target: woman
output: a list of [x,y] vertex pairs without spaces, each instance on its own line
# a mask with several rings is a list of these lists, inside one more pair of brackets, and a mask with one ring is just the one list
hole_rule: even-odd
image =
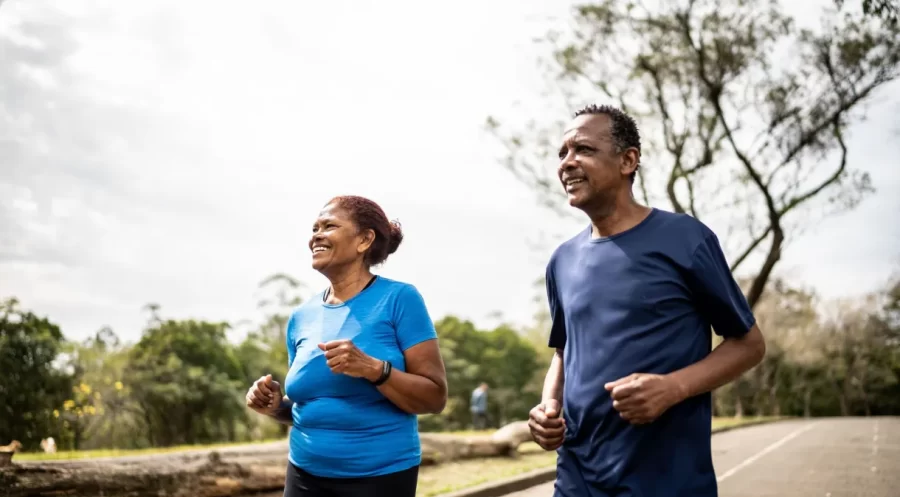
[[414,286],[371,274],[370,267],[380,264],[397,249],[403,237],[399,224],[389,222],[382,209],[372,201],[355,195],[332,198],[316,220],[309,243],[313,267],[329,279],[330,287],[293,311],[286,329],[289,365],[284,392],[269,374],[256,381],[247,393],[247,407],[292,426],[284,497],[415,497],[421,453],[416,414],[441,413],[447,401],[446,373],[436,338],[436,331],[421,296]]

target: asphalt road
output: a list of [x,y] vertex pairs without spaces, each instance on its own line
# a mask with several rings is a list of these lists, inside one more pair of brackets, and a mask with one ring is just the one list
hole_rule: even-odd
[[[714,435],[712,441],[714,463],[718,477],[720,497],[843,497],[900,497],[900,418],[829,418],[825,419],[788,421],[745,428]],[[509,494],[508,497],[549,497],[553,495],[553,484],[549,483],[525,491]]]

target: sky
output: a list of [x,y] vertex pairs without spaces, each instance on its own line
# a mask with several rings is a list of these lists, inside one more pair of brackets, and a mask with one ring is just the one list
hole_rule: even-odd
[[[257,284],[276,271],[294,275],[316,292],[328,282],[311,268],[307,239],[313,219],[326,200],[340,194],[368,195],[403,225],[406,240],[378,273],[417,285],[435,319],[450,313],[489,327],[496,311],[515,323],[527,322],[536,309],[531,300],[553,245],[582,227],[584,220],[564,221],[535,204],[533,195],[498,164],[502,149],[484,129],[486,116],[519,117],[516,102],[540,102],[544,79],[536,61],[543,50],[532,41],[568,17],[567,3],[549,0],[465,0],[436,7],[410,1],[258,2],[180,2],[5,0],[0,9],[0,108],[6,121],[0,140],[0,298],[16,296],[25,307],[58,323],[69,338],[80,339],[107,325],[128,341],[137,339],[146,320],[143,305],[158,302],[165,317],[236,321],[259,318]],[[853,211],[823,220],[791,243],[776,271],[828,298],[849,297],[878,289],[900,264],[900,168],[896,168],[899,100],[897,84],[879,95],[866,121],[850,127],[850,163],[870,174],[878,190]],[[558,115],[529,115],[531,119],[558,120]],[[799,12],[814,1],[790,6]],[[541,238],[546,230],[558,238]]]

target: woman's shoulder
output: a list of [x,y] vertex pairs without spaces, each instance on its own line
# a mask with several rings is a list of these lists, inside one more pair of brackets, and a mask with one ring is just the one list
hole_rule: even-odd
[[306,316],[317,313],[321,311],[321,304],[324,294],[324,290],[305,300],[301,303],[293,307],[289,314],[289,321],[294,321],[299,320]]
[[419,295],[419,290],[414,284],[407,282],[389,278],[378,275],[378,281],[382,289],[382,293],[387,293],[400,298],[403,298],[410,295]]

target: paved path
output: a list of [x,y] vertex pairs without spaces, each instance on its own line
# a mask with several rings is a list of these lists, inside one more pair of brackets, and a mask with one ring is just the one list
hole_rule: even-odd
[[[900,418],[827,418],[829,419],[787,421],[745,428],[714,435],[712,441],[714,462],[718,476],[720,497],[900,497]],[[512,494],[507,497],[551,497],[554,484],[550,483]]]

